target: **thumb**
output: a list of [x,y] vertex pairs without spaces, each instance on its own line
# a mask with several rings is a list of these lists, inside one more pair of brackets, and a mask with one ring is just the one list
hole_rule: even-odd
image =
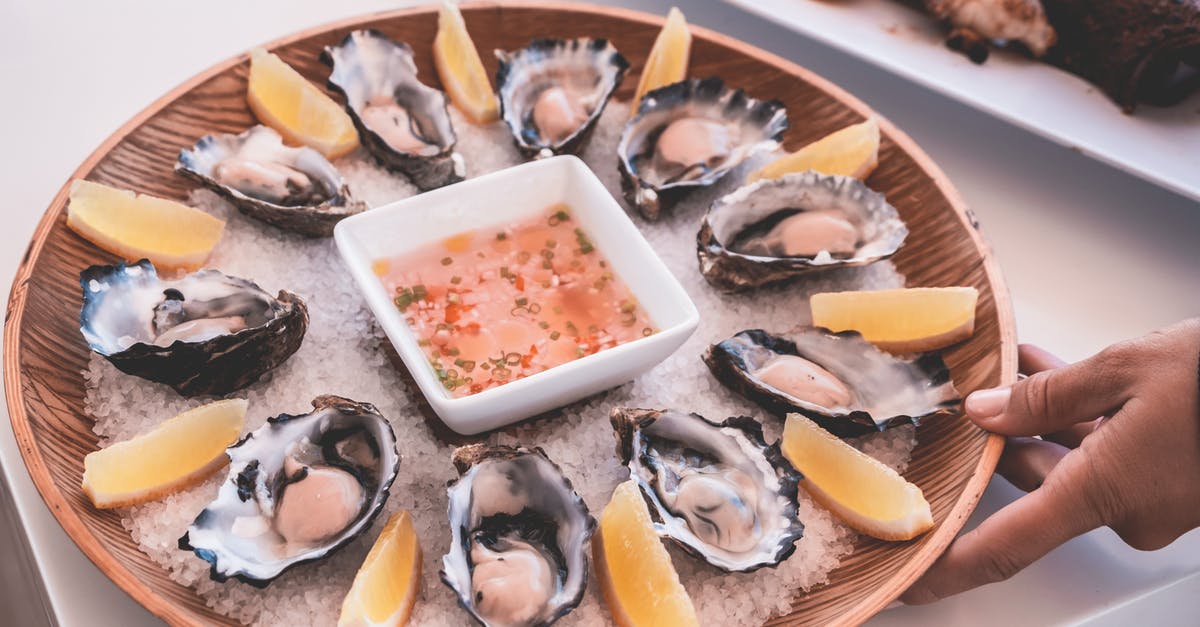
[[[1010,436],[1035,436],[1060,431],[1076,423],[1092,420],[1101,415],[1110,415],[1129,398],[1128,364],[1119,345],[1104,351],[1086,360],[1037,373],[1009,387],[977,391],[968,396],[964,404],[968,417],[986,430]],[[1023,345],[1020,351],[1027,352],[1035,348]]]
[[1066,455],[1044,485],[1006,506],[981,523],[977,528],[957,538],[927,572],[902,595],[901,600],[908,605],[929,603],[979,586],[1005,580],[1068,540],[1104,524],[1100,513],[1093,507],[1089,484],[1089,466],[1077,449]]

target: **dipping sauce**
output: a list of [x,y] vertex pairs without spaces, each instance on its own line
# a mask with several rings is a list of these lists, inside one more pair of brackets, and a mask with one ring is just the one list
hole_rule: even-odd
[[443,386],[455,397],[464,397],[657,332],[646,313],[570,214],[567,205],[554,205],[538,215],[502,228],[467,231],[393,258],[375,260],[373,269],[394,296],[395,305],[402,311]]

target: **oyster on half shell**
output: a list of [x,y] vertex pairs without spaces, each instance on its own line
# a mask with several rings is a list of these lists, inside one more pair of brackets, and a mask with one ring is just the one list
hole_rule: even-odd
[[462,157],[454,149],[457,139],[452,125],[445,93],[419,82],[412,49],[407,44],[394,42],[377,30],[359,30],[349,33],[339,45],[326,47],[320,59],[332,67],[327,85],[344,96],[346,109],[358,131],[362,144],[379,163],[390,170],[405,174],[422,192],[462,180],[466,174]]
[[238,135],[227,134],[209,135],[199,139],[192,148],[181,151],[175,167],[176,172],[211,189],[236,206],[242,213],[279,227],[312,237],[326,237],[332,234],[335,223],[366,208],[365,203],[355,200],[341,175],[325,157],[312,148],[286,146],[277,132],[265,126],[257,125]]
[[648,502],[658,535],[668,537],[696,556],[725,571],[747,572],[779,564],[793,553],[804,526],[798,518],[797,486],[802,477],[783,456],[778,444],[766,446],[761,424],[749,417],[733,417],[716,424],[698,415],[668,410],[616,408],[611,412],[611,421],[618,441],[617,452]]
[[703,358],[717,379],[735,391],[781,417],[790,412],[801,412],[827,430],[841,437],[851,437],[957,412],[961,399],[951,380],[949,369],[938,354],[929,353],[908,361],[880,350],[853,331],[835,333],[819,327],[799,327],[787,333],[776,335],[760,330],[743,331],[708,348]]
[[546,626],[577,608],[586,590],[589,564],[587,548],[596,524],[583,501],[543,450],[477,444],[457,448],[452,459],[461,477],[448,486],[451,544],[440,574],[444,583],[456,592],[461,606],[480,624],[500,626]]
[[610,42],[603,39],[580,38],[576,39],[536,39],[523,49],[513,52],[496,51],[499,64],[496,79],[502,118],[510,129],[517,147],[527,158],[580,153],[611,96],[623,78],[629,64]]
[[701,272],[710,283],[719,288],[733,290],[755,287],[826,269],[866,265],[892,256],[904,243],[909,231],[895,209],[883,196],[850,177],[825,175],[811,171],[760,181],[738,189],[713,203],[705,217],[697,238],[697,252]]
[[232,577],[262,588],[287,569],[300,563],[323,559],[368,528],[386,502],[400,462],[393,430],[373,405],[326,394],[311,401],[315,411],[302,415],[280,414],[226,450],[230,460],[228,477],[211,503],[197,517],[179,541],[179,549],[192,551],[210,564],[210,577],[219,582]]
[[786,111],[779,101],[760,101],[747,96],[743,90],[727,88],[719,77],[682,81],[650,91],[641,100],[636,115],[627,122],[618,145],[618,162],[625,199],[648,219],[653,220],[689,191],[713,184],[754,153],[775,149],[788,125]]
[[144,259],[136,263],[90,267],[79,274],[84,299],[80,315],[81,332],[92,350],[107,359],[123,372],[168,385],[184,396],[208,394],[221,395],[247,386],[287,359],[299,348],[308,326],[308,311],[302,299],[283,290],[274,298],[250,280],[228,276],[215,270],[203,270],[175,279],[160,279],[152,263]]

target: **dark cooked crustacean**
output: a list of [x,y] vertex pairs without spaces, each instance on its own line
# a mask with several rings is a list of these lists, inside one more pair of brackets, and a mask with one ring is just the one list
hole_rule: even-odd
[[81,332],[92,350],[108,359],[123,372],[168,385],[184,396],[221,395],[250,385],[285,360],[299,348],[308,326],[308,311],[302,299],[283,290],[274,298],[250,280],[227,276],[215,270],[203,270],[175,279],[161,279],[148,259],[136,263],[90,267],[79,274],[84,301],[80,314]]
[[446,94],[419,81],[412,48],[406,44],[394,42],[377,30],[351,31],[339,45],[326,47],[320,59],[332,67],[327,86],[344,96],[346,109],[358,131],[363,146],[381,164],[390,170],[405,174],[422,192],[462,180],[466,173],[461,156],[454,151],[457,138],[451,122]]
[[280,414],[226,450],[230,460],[229,473],[215,499],[198,515],[178,542],[180,550],[192,551],[210,564],[210,577],[218,582],[233,578],[262,588],[287,569],[301,563],[325,558],[369,528],[386,503],[400,463],[395,437],[389,424],[373,405],[326,394],[312,400],[313,412],[301,415]]
[[1200,88],[1200,0],[1113,0],[1102,2],[1083,0],[901,0],[909,4],[918,4],[950,27],[946,44],[982,64],[992,43],[1018,43],[1034,56],[1094,83],[1128,113],[1140,102],[1163,106],[1175,104]]
[[618,145],[618,163],[625,200],[652,221],[688,192],[714,183],[753,154],[777,148],[788,126],[787,113],[780,101],[760,101],[750,97],[743,90],[727,88],[719,77],[681,81],[650,91],[641,100],[636,113],[626,124]]
[[457,448],[452,458],[460,477],[448,486],[451,542],[440,573],[442,581],[455,592],[462,607],[480,624],[502,626],[547,626],[578,607],[586,590],[589,565],[587,546],[597,523],[569,481],[540,448],[517,448],[476,444]]
[[902,246],[909,232],[897,211],[883,196],[852,177],[828,175],[807,171],[759,181],[739,189],[714,202],[705,216],[697,237],[697,253],[700,270],[710,284],[725,290],[747,289],[796,277],[807,273],[845,267],[863,266],[890,257]]
[[958,411],[961,399],[951,380],[949,369],[938,354],[930,353],[908,360],[883,352],[852,331],[836,333],[817,327],[799,327],[787,333],[773,334],[758,329],[742,331],[709,347],[703,357],[715,377],[727,386],[781,418],[791,412],[801,412],[827,430],[841,437],[853,437]]
[[990,42],[1016,42],[1021,44],[1035,57],[1043,57],[1056,40],[1055,29],[1049,24],[1041,0],[924,0],[924,7],[930,14],[949,25],[950,31],[946,40],[949,47],[961,51],[977,64],[987,60]]
[[1200,88],[1200,0],[1111,0],[1100,2],[1085,0],[1044,0],[1047,16],[1058,33],[1058,44],[1047,54],[1046,61],[1063,68],[1097,85],[1128,113],[1140,102],[1164,106],[1174,104]]
[[213,190],[237,207],[242,213],[279,227],[312,237],[330,237],[337,222],[364,209],[365,204],[352,198],[349,188],[334,166],[317,151],[307,147],[294,148],[285,145],[277,132],[265,126],[257,125],[238,135],[226,134],[209,135],[199,139],[192,148],[181,151],[175,167],[176,172]]
[[513,52],[495,51],[499,64],[496,81],[502,118],[510,129],[517,147],[528,158],[565,154],[579,154],[611,96],[623,78],[630,63],[605,39],[580,38],[576,39],[536,39],[524,48]]
[[760,423],[746,416],[733,417],[716,424],[699,415],[674,411],[616,407],[610,417],[616,435],[618,455],[647,500],[657,533],[674,541],[694,555],[727,572],[749,572],[767,566],[774,567],[794,553],[795,543],[803,534],[804,525],[798,518],[797,486],[802,477],[782,454],[778,444],[766,445]]

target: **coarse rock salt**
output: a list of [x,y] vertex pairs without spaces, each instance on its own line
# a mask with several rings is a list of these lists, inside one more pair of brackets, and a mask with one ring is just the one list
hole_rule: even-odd
[[[398,509],[409,509],[424,552],[422,592],[409,623],[415,625],[462,625],[468,621],[452,592],[438,581],[439,561],[448,548],[446,483],[457,476],[449,460],[454,447],[437,439],[421,416],[415,391],[407,387],[387,356],[385,338],[338,257],[333,240],[301,238],[242,216],[210,191],[195,190],[190,203],[228,221],[228,227],[209,264],[229,274],[253,279],[269,292],[287,288],[307,302],[312,322],[302,346],[290,359],[254,385],[233,395],[250,400],[246,430],[256,429],[271,415],[308,412],[311,398],[329,393],[375,404],[395,427],[402,462],[388,502],[373,528],[328,559],[289,570],[263,590],[234,581],[219,584],[209,579],[208,564],[175,545],[193,518],[215,494],[225,474],[158,501],[120,509],[122,523],[142,551],[169,572],[171,579],[195,589],[215,611],[241,623],[264,625],[333,625],[356,571],[388,516]],[[696,191],[656,222],[647,222],[631,210],[634,221],[704,314],[696,332],[677,353],[632,382],[564,408],[558,415],[492,433],[484,438],[491,444],[542,446],[597,516],[613,490],[628,474],[615,455],[596,454],[615,449],[608,414],[615,405],[684,409],[715,419],[742,414],[760,418],[770,441],[780,437],[782,422],[717,384],[699,357],[708,344],[747,328],[784,330],[809,321],[808,297],[819,291],[900,287],[905,283],[890,262],[832,272],[789,285],[734,295],[718,293],[706,284],[696,266],[695,237],[703,211],[712,202],[770,156],[748,162],[712,188]],[[672,559],[704,625],[756,625],[787,612],[795,595],[824,583],[857,536],[801,492],[799,514],[806,527],[793,556],[781,565],[747,574],[724,574],[672,547]],[[87,386],[86,404],[102,447],[148,430],[164,419],[213,399],[180,397],[168,388],[123,373],[95,354],[83,375]],[[470,177],[522,162],[503,124],[475,126],[452,112]],[[356,196],[376,207],[417,193],[403,177],[390,175],[359,151],[337,162]],[[617,198],[621,198],[615,146],[629,111],[627,103],[610,103],[582,157]],[[901,427],[855,440],[854,444],[899,471],[906,466],[917,438],[913,427]],[[560,622],[565,625],[601,625],[610,622],[593,577],[582,605]]]

